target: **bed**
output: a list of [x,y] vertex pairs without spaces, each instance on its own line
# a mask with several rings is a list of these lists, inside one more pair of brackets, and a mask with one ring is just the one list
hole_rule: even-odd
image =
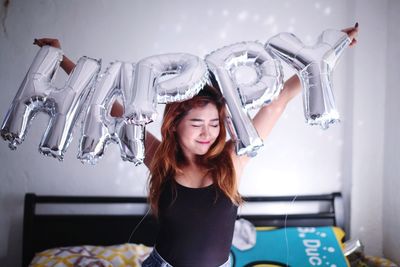
[[[109,246],[128,243],[139,244],[150,247],[154,244],[158,229],[157,220],[150,215],[144,217],[147,207],[147,199],[143,197],[99,196],[49,196],[27,193],[25,197],[23,231],[23,267],[28,266],[36,253],[53,248],[84,245],[101,246]],[[238,218],[246,219],[257,227],[257,243],[259,243],[259,232],[278,234],[278,231],[269,230],[284,230],[285,238],[279,238],[288,244],[288,233],[293,230],[295,238],[306,234],[300,231],[310,231],[306,229],[322,229],[315,232],[321,234],[324,229],[336,228],[343,229],[344,225],[342,197],[340,193],[336,192],[331,194],[315,195],[258,197],[256,196],[244,197],[246,204],[239,211]],[[234,266],[253,266],[257,264],[268,263],[273,264],[274,260],[267,262],[260,259],[254,259],[251,264],[243,261],[244,254],[256,256],[247,251],[242,252],[233,248],[231,254]],[[316,251],[305,250],[309,263]],[[295,266],[295,264],[285,264],[281,262],[271,266]],[[291,247],[292,251],[291,255],[295,257],[296,251]],[[342,235],[336,239],[344,239]],[[130,206],[129,209],[120,205]],[[301,243],[306,243],[303,238]],[[132,233],[136,226],[138,226],[136,230]],[[290,240],[289,244],[295,244]],[[102,212],[98,212],[99,207]]]

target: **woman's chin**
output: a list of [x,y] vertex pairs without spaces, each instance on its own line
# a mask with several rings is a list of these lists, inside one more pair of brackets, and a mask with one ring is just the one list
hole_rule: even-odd
[[209,150],[209,147],[205,148],[202,148],[197,150],[195,154],[201,156],[205,155]]

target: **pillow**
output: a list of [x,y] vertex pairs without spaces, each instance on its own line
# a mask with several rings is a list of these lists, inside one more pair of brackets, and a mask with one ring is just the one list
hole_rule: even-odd
[[233,238],[232,242],[232,246],[233,246],[240,250],[246,250],[251,248],[255,245],[256,241],[256,229],[254,225],[249,221],[242,218],[239,219],[235,221]]
[[83,266],[110,267],[123,267],[127,266],[132,267],[140,267],[143,261],[145,260],[152,250],[152,248],[139,244],[121,244],[123,245],[107,246],[85,246],[65,247],[50,249],[36,254],[29,267],[56,267]]
[[233,266],[241,267],[260,266],[288,266],[295,267],[314,266],[337,267],[349,266],[347,259],[343,256],[341,241],[344,236],[344,231],[337,227],[288,227],[284,228],[262,227],[256,227],[257,231],[256,244],[251,249],[242,251],[232,246],[231,255]]

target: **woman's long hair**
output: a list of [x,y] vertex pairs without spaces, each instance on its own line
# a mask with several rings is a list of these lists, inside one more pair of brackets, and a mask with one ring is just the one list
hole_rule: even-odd
[[197,155],[196,162],[206,170],[206,175],[211,175],[214,183],[234,204],[239,205],[242,201],[238,191],[233,163],[230,154],[233,147],[226,144],[226,130],[224,121],[226,117],[226,113],[225,102],[220,92],[213,87],[206,85],[197,95],[190,99],[182,102],[174,102],[166,105],[163,118],[161,129],[162,140],[150,164],[149,199],[151,208],[154,214],[158,217],[158,204],[161,192],[165,184],[169,180],[173,180],[176,175],[182,173],[182,168],[187,162],[185,157],[178,142],[177,134],[175,130],[182,119],[193,107],[203,107],[210,103],[214,104],[217,108],[219,115],[219,122],[220,130],[219,135],[208,151],[205,155]]

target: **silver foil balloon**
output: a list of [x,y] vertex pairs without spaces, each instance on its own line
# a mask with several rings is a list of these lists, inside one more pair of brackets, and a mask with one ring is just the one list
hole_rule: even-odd
[[72,139],[73,130],[81,112],[85,107],[85,103],[93,87],[93,84],[100,69],[101,64],[99,61],[85,57],[81,57],[78,61],[76,65],[63,88],[53,88],[48,97],[45,103],[45,107],[51,118],[46,131],[42,139],[39,149],[40,152],[45,155],[52,156],[60,160],[63,160],[64,154],[68,146]]
[[133,63],[119,62],[118,61],[111,64],[100,76],[95,85],[95,92],[92,97],[83,125],[78,157],[82,162],[88,162],[94,165],[103,156],[105,147],[111,142],[118,143],[120,146],[121,156],[123,160],[127,160],[132,162],[136,165],[142,163],[144,158],[144,126],[141,125],[129,124],[122,118],[116,118],[111,116],[109,110],[111,109],[115,99],[122,98],[123,105],[126,105],[126,94],[129,94],[133,83],[134,67]]
[[329,125],[339,120],[339,114],[336,108],[332,88],[332,73],[337,61],[342,54],[344,49],[352,42],[346,33],[336,30],[326,30],[320,36],[316,44],[311,47],[306,46],[294,35],[290,33],[281,33],[269,39],[265,46],[267,51],[274,54],[290,65],[297,71],[303,86],[303,100],[305,117],[308,124],[315,125],[319,125],[325,130]]
[[135,73],[134,83],[131,91],[127,96],[127,104],[125,116],[130,123],[140,125],[144,125],[154,121],[157,115],[156,108],[157,103],[165,103],[181,101],[191,98],[199,92],[208,80],[208,72],[205,62],[198,57],[193,55],[182,53],[177,53],[173,54],[165,54],[153,56],[143,59],[137,63]]
[[[264,46],[258,42],[243,42],[221,48],[207,55],[205,59],[219,86],[226,100],[229,114],[227,122],[228,127],[231,137],[235,140],[236,148],[236,153],[239,155],[247,154],[249,156],[255,156],[257,150],[264,144],[258,134],[247,111],[253,108],[258,108],[271,102],[278,96],[282,88],[283,82],[283,74],[281,65],[279,61],[265,51]],[[237,78],[237,70],[243,66],[254,69],[256,74],[256,78],[244,83],[239,83]]]
[[10,148],[13,149],[24,140],[30,124],[37,113],[41,111],[48,113],[51,117],[46,130],[39,146],[39,150],[42,154],[49,155],[62,160],[65,152],[72,138],[72,132],[77,119],[91,88],[91,86],[100,68],[99,62],[93,59],[82,57],[70,76],[64,87],[60,89],[51,84],[62,58],[62,50],[48,46],[44,46],[38,52],[21,85],[5,118],[1,131],[2,137],[10,142]]
[[130,124],[126,121],[122,120],[118,128],[118,134],[121,153],[121,156],[123,160],[132,162],[136,165],[143,163],[145,155],[145,125]]
[[9,141],[9,146],[12,150],[16,149],[17,145],[21,144],[25,138],[30,125],[37,112],[44,109],[44,105],[51,90],[52,90],[51,83],[62,59],[63,55],[62,50],[48,46],[43,46],[36,55],[13,101],[3,122],[1,130],[1,135],[5,141]]
[[117,141],[114,134],[117,126],[117,120],[109,115],[109,109],[112,100],[116,98],[118,92],[114,89],[120,86],[121,69],[122,63],[120,62],[114,62],[101,74],[99,76],[94,86],[94,93],[90,101],[82,127],[82,135],[80,140],[78,158],[83,162],[89,162],[94,165],[100,157],[104,154],[104,149],[106,144],[113,140]]
[[[136,165],[142,164],[145,156],[145,125],[141,124],[132,124],[123,119],[118,119],[118,125],[116,130],[117,132],[121,155],[122,160],[133,162]],[[135,65],[125,62],[121,70],[121,76],[120,80],[121,82],[120,88],[123,100],[123,103],[126,108],[127,105],[126,96],[131,94],[132,90],[134,73],[135,69]]]

